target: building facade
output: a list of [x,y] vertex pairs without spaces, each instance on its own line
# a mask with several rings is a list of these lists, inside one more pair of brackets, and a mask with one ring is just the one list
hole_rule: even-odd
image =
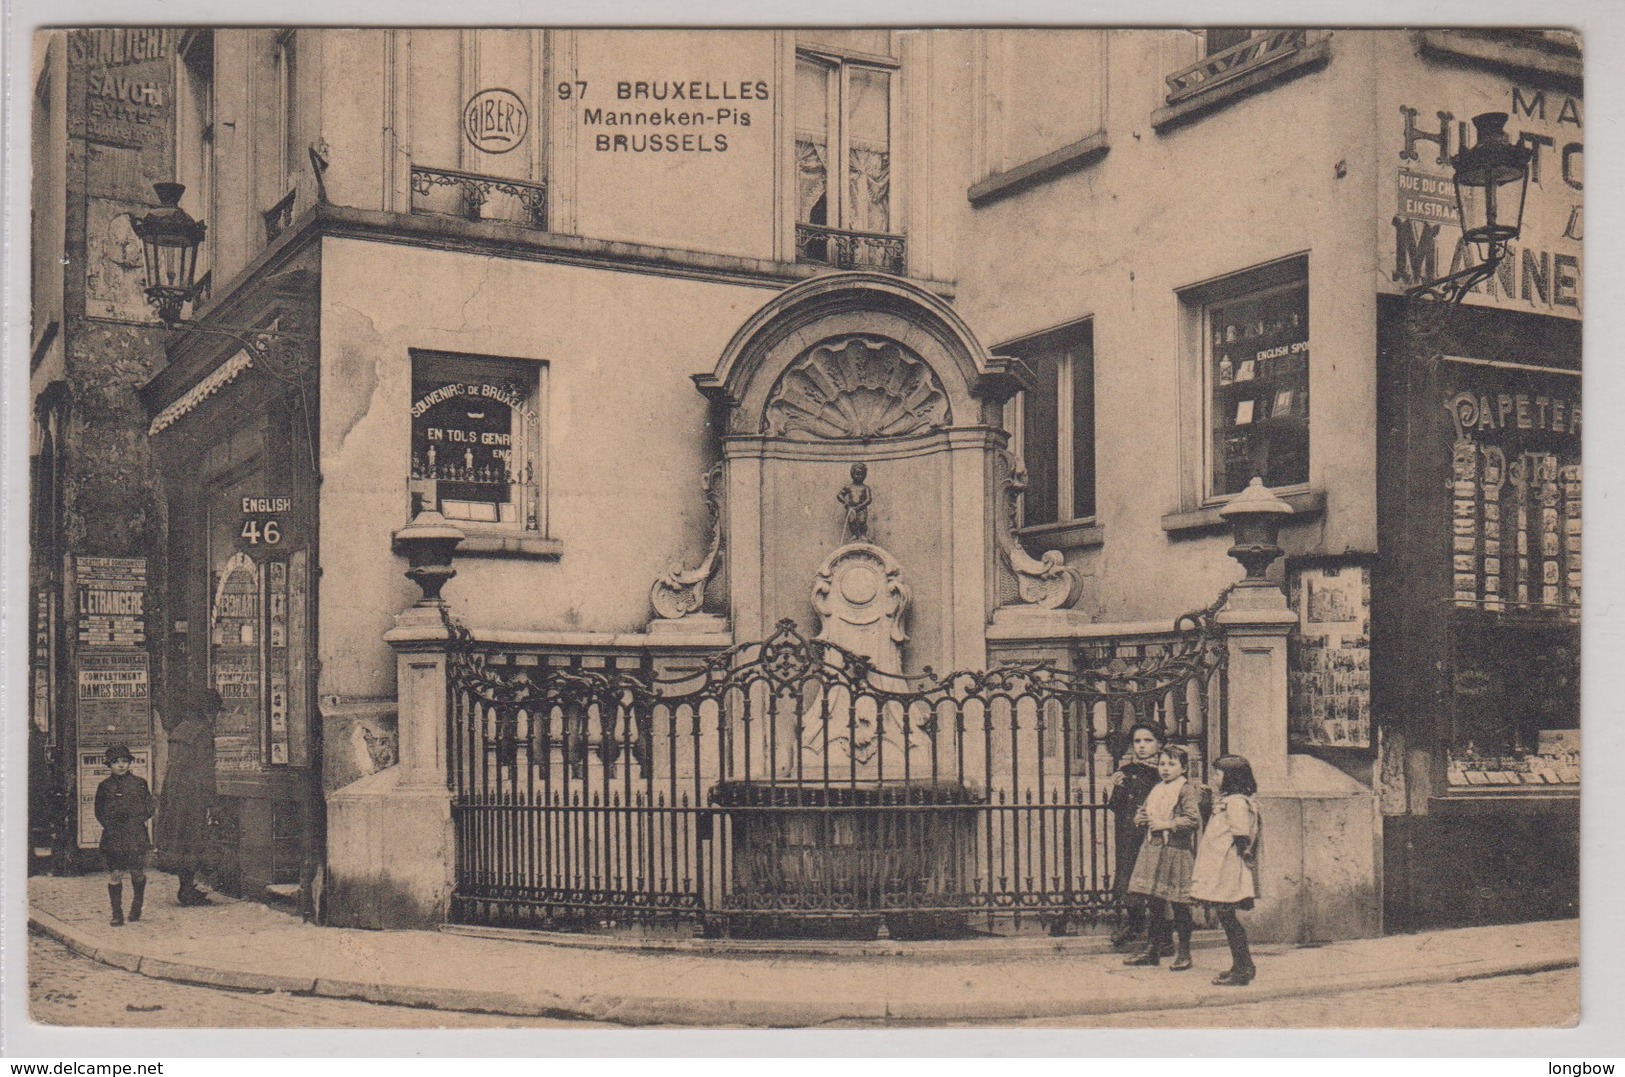
[[[153,693],[215,686],[227,704],[216,730],[220,885],[253,895],[294,887],[341,922],[391,923],[392,884],[360,872],[368,831],[413,788],[407,635],[409,524],[430,509],[461,532],[447,614],[476,637],[576,669],[671,668],[771,635],[782,617],[810,636],[829,628],[818,579],[840,577],[843,542],[878,547],[895,632],[864,652],[898,675],[1038,659],[1080,670],[1092,645],[1212,605],[1236,576],[1223,509],[1256,475],[1293,509],[1276,573],[1294,616],[1282,616],[1279,845],[1311,916],[1285,934],[1320,938],[1423,925],[1574,914],[1577,889],[1581,96],[1578,48],[1557,34],[1375,31],[774,31],[163,30],[164,124],[142,178],[184,182],[183,208],[208,223],[190,332],[123,326],[144,348],[141,449],[117,454],[162,493],[152,528],[88,557],[145,557]],[[1452,311],[1404,292],[1460,262],[1447,162],[1485,111],[1509,112],[1514,137],[1536,147],[1523,237],[1503,270]],[[41,414],[37,477],[59,465],[47,387],[101,385],[100,371],[34,378]],[[1510,885],[1532,862],[1558,883],[1538,909]],[[71,148],[75,67],[47,64],[41,87],[66,85]],[[36,299],[39,369],[50,369],[52,317]],[[39,519],[66,519],[50,481],[36,478]],[[413,853],[451,870],[458,838]],[[56,658],[46,714],[59,714],[66,662]],[[1247,724],[1245,694],[1229,699],[1231,729]],[[56,562],[35,536],[43,591]],[[78,31],[42,47],[72,59]],[[36,297],[74,290],[36,279]]]
[[102,757],[111,744],[125,743],[135,756],[134,772],[151,778],[162,759],[161,725],[169,709],[155,690],[166,682],[166,652],[151,635],[163,619],[165,506],[147,435],[147,417],[137,391],[165,365],[164,340],[142,296],[142,253],[128,223],[151,203],[151,184],[172,175],[174,166],[173,31],[154,29],[89,31],[39,37],[34,62],[33,124],[36,182],[31,221],[33,314],[29,380],[31,429],[29,768],[31,845],[38,861],[78,866],[96,863],[100,829],[91,812],[96,784],[107,774]]

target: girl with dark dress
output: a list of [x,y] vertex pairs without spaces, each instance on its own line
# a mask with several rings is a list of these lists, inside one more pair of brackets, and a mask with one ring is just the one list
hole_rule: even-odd
[[1141,720],[1130,727],[1130,752],[1118,770],[1107,778],[1103,787],[1106,803],[1114,815],[1115,872],[1113,890],[1117,903],[1126,909],[1125,923],[1112,935],[1113,946],[1123,948],[1143,936],[1146,929],[1146,904],[1143,898],[1129,894],[1129,884],[1145,834],[1145,827],[1136,823],[1135,818],[1150,792],[1160,781],[1155,764],[1166,739],[1161,726]]
[[[1172,934],[1177,937],[1177,950],[1170,971],[1184,971],[1192,967],[1190,945],[1193,926],[1189,890],[1197,837],[1201,825],[1199,788],[1187,779],[1190,753],[1183,747],[1168,744],[1158,756],[1159,784],[1150,792],[1136,819],[1146,826],[1146,838],[1139,853],[1128,891],[1149,898],[1150,940],[1145,951],[1125,961],[1128,966],[1157,966]],[[1171,907],[1172,933],[1167,918]]]

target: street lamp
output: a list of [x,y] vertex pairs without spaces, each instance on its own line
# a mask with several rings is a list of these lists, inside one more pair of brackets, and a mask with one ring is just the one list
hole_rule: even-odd
[[178,203],[186,187],[175,182],[161,182],[153,185],[161,205],[139,219],[132,218],[132,227],[143,248],[147,283],[146,294],[150,303],[156,308],[159,319],[167,328],[175,328],[180,322],[183,305],[193,299],[198,250],[206,234],[205,222],[194,220]]
[[1417,285],[1406,292],[1408,298],[1429,298],[1457,304],[1477,284],[1493,275],[1508,253],[1507,244],[1520,235],[1533,150],[1523,143],[1510,143],[1505,132],[1507,113],[1494,112],[1477,115],[1472,121],[1477,131],[1475,145],[1461,150],[1452,158],[1453,179],[1463,240],[1477,248],[1481,262],[1450,275]]
[[312,471],[318,470],[309,400],[312,363],[309,339],[266,327],[242,327],[182,320],[184,306],[195,300],[198,287],[195,279],[198,251],[206,235],[206,224],[191,217],[179,204],[186,187],[173,181],[153,184],[160,205],[139,218],[131,218],[131,227],[142,245],[147,286],[145,293],[164,329],[228,337],[250,354],[251,362],[297,391],[306,420],[307,447]]
[[182,320],[183,307],[196,299],[197,285],[195,279],[198,251],[206,235],[206,224],[193,218],[178,205],[186,187],[173,181],[153,184],[160,205],[139,218],[131,218],[132,228],[143,247],[147,287],[144,292],[166,330],[207,333],[234,338],[257,359],[280,368],[287,366],[294,374],[309,361],[298,351],[292,358],[272,355],[274,345],[302,346],[310,341],[263,327],[239,327]]

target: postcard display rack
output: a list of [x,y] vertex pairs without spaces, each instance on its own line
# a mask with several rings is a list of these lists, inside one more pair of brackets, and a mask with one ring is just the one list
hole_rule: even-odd
[[1255,475],[1272,488],[1302,485],[1308,478],[1309,351],[1307,289],[1299,285],[1210,308],[1209,325],[1212,364],[1214,453],[1213,493],[1220,495],[1241,491]]

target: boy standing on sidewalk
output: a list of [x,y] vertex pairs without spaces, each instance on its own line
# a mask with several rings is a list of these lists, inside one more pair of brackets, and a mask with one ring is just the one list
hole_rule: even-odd
[[125,922],[122,904],[123,878],[129,876],[133,892],[129,918],[133,922],[141,919],[146,881],[145,866],[150,847],[146,822],[154,815],[155,806],[147,781],[129,772],[134,756],[125,745],[117,745],[107,750],[106,761],[112,773],[97,786],[93,813],[103,829],[100,846],[108,873],[108,889],[112,915],[111,926],[122,926]]

